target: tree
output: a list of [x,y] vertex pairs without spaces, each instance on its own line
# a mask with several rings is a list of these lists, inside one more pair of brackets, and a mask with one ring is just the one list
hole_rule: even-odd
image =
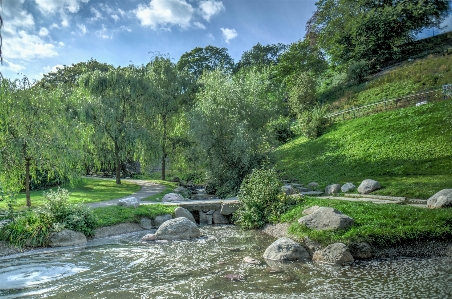
[[232,70],[234,66],[234,61],[228,53],[227,48],[220,48],[210,45],[204,48],[197,47],[189,52],[184,53],[181,57],[177,63],[177,68],[179,71],[186,70],[197,78],[201,76],[204,71],[212,71],[218,68],[226,70]]
[[[165,181],[166,175],[166,160],[168,153],[169,129],[174,117],[181,111],[184,105],[190,105],[191,100],[195,89],[195,82],[194,77],[190,76],[184,69],[178,70],[175,64],[166,58],[161,57],[157,57],[146,66],[147,72],[146,76],[152,87],[152,95],[146,99],[147,103],[143,109],[149,111],[149,115],[153,115],[157,116],[156,122],[151,124],[160,131],[160,138],[161,174],[161,179]],[[148,119],[153,117],[147,117]]]
[[333,63],[347,67],[351,61],[367,61],[371,69],[375,69],[393,59],[398,58],[402,46],[406,43],[415,39],[417,33],[426,28],[438,27],[448,15],[450,9],[448,0],[415,0],[411,1],[401,0],[385,0],[381,1],[373,0],[321,0],[316,3],[317,10],[307,24],[306,35],[310,40],[318,44],[321,49],[325,50]]
[[10,81],[2,78],[1,84],[0,107],[0,179],[10,190],[21,191],[25,186],[27,206],[31,206],[30,189],[30,179],[37,179],[37,171],[47,172],[49,177],[57,175],[72,177],[77,175],[77,168],[80,155],[76,146],[76,132],[65,116],[66,112],[61,104],[64,93],[61,89],[45,90],[36,85],[32,85],[26,77],[22,80]]
[[222,196],[236,194],[243,178],[263,160],[264,154],[270,147],[269,129],[267,125],[271,119],[277,117],[279,96],[274,94],[269,77],[269,70],[248,69],[247,73],[243,71],[235,75],[225,74],[218,70],[202,75],[201,80],[202,88],[197,94],[196,103],[191,116],[192,133],[204,155],[210,181],[217,190],[217,195]]
[[236,72],[243,68],[252,67],[258,67],[260,68],[272,66],[277,64],[280,56],[287,47],[283,44],[273,44],[264,46],[258,43],[250,50],[243,53],[239,62],[236,64],[235,71]]
[[[132,66],[123,68],[119,67],[106,72],[102,72],[98,70],[85,75],[80,78],[81,97],[86,96],[84,108],[84,120],[93,126],[93,133],[92,140],[95,144],[97,152],[97,158],[100,163],[109,164],[113,164],[115,168],[116,183],[121,185],[121,172],[122,164],[132,155],[138,138],[144,134],[143,128],[137,121],[138,110],[143,99],[150,96],[151,89],[144,75],[144,69],[139,69]],[[89,93],[83,96],[83,91],[87,91]]]

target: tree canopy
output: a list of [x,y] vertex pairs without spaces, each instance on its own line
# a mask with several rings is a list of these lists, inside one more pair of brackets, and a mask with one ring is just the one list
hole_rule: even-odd
[[189,52],[184,53],[179,60],[177,64],[177,69],[181,71],[185,69],[197,78],[202,75],[203,71],[212,71],[218,68],[226,70],[232,70],[234,66],[234,62],[232,58],[228,53],[227,48],[220,48],[210,45],[204,48],[197,47]]

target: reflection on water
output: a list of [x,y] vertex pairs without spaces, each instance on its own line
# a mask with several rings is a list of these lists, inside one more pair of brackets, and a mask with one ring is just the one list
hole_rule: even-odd
[[[261,233],[240,230],[234,227],[203,227],[202,232],[205,237],[191,241],[182,241],[143,243],[139,240],[145,233],[136,233],[89,242],[87,247],[62,251],[48,251],[37,254],[0,259],[0,298],[6,298],[235,298],[442,298],[452,298],[452,258],[408,259],[369,261],[358,262],[349,267],[321,267],[308,263],[298,263],[271,268],[261,259],[264,249],[275,240]],[[242,261],[245,256],[251,256],[263,261],[260,265],[247,264]]]

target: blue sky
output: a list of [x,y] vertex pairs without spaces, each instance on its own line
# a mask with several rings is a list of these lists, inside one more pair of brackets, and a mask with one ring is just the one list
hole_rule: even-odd
[[[4,62],[0,69],[4,77],[15,78],[25,75],[33,79],[39,79],[43,74],[53,70],[57,67],[94,59],[117,66],[124,66],[132,63],[137,65],[147,63],[156,53],[167,54],[176,62],[182,54],[195,48],[210,45],[227,48],[230,54],[237,63],[243,53],[256,44],[291,43],[303,38],[306,21],[310,18],[315,10],[315,0],[127,0],[3,0],[3,45],[2,49]],[[424,32],[427,36],[432,34],[432,30]]]

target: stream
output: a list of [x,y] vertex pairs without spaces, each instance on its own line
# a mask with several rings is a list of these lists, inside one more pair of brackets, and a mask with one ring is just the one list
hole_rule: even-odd
[[[243,231],[233,226],[205,226],[200,228],[203,235],[200,239],[187,241],[161,241],[146,243],[139,241],[147,231],[89,241],[87,246],[75,248],[45,249],[0,258],[0,298],[278,298],[436,298],[441,299],[452,298],[452,257],[428,258],[406,258],[359,261],[350,266],[343,267],[321,266],[310,263],[295,263],[269,266],[262,258],[263,252],[275,239],[257,231]],[[248,255],[261,261],[260,265],[248,264],[242,261]]]

